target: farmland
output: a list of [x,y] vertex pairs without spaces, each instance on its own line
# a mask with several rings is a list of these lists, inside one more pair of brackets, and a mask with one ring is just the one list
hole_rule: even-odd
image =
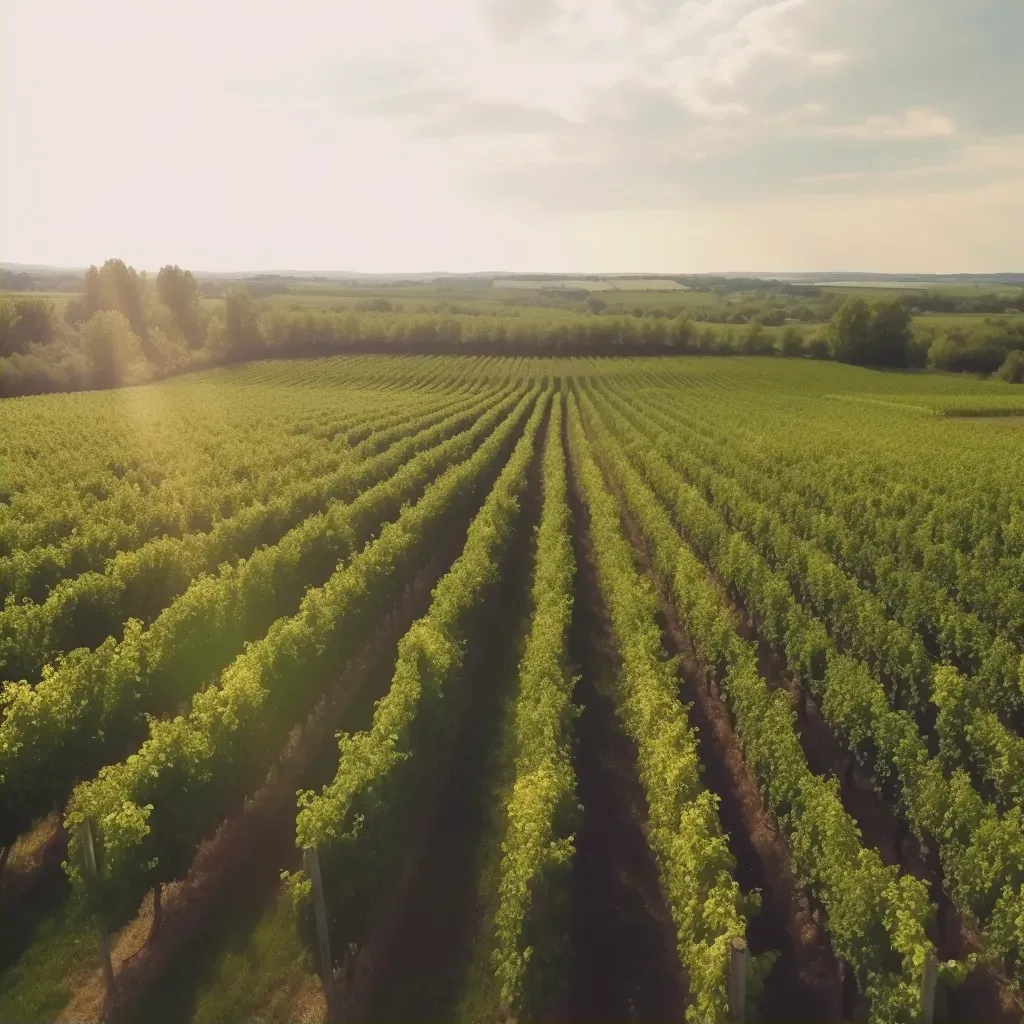
[[479,274],[372,278],[279,273],[198,275],[168,263],[153,278],[116,258],[83,272],[36,268],[30,273],[3,269],[0,296],[0,398],[138,384],[242,361],[365,353],[560,357],[650,355],[746,355],[835,361],[865,366],[966,372],[1018,382],[1024,372],[1024,295],[1015,274],[995,279],[902,281],[883,278],[843,281],[829,276],[807,281],[730,275],[605,276]]
[[607,1020],[987,1021],[1019,1021],[1024,1013],[1024,459],[1020,386],[948,375],[880,372],[830,362],[746,357],[558,358],[364,354],[249,362],[135,387],[0,401],[0,1020],[36,1021]]

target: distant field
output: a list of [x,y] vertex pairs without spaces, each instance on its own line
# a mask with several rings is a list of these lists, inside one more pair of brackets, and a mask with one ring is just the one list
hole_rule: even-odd
[[1020,288],[1003,284],[982,285],[978,284],[956,284],[907,281],[882,282],[876,281],[848,281],[823,283],[818,285],[824,292],[846,292],[853,290],[862,293],[885,295],[895,291],[926,291],[939,294],[966,297],[978,296],[984,294],[994,294],[1003,298],[1012,298],[1020,293]]
[[884,282],[872,281],[831,281],[826,285],[821,286],[827,289],[865,288],[879,290],[890,290],[894,289],[907,290],[922,290],[931,289],[936,287],[926,282],[908,281],[888,281]]
[[591,291],[604,291],[613,290],[613,286],[609,282],[586,280],[526,281],[511,279],[498,279],[493,281],[493,287],[507,289],[540,290],[558,290],[571,289],[576,290],[583,289]]
[[52,301],[58,310],[63,310],[67,303],[76,293],[49,291],[0,291],[0,297],[16,300],[41,299]]
[[622,291],[686,291],[690,289],[676,281],[654,278],[656,279],[617,279],[609,282],[615,290]]
[[1012,323],[1024,323],[1024,312],[1015,314],[936,313],[925,312],[914,315],[915,324],[926,325],[932,327],[977,327],[982,325],[987,321],[992,321]]
[[591,291],[661,291],[668,292],[689,290],[684,285],[672,280],[652,278],[654,279],[603,279],[599,280],[579,279],[540,281],[509,279],[498,279],[493,282],[493,287],[538,290],[585,289]]

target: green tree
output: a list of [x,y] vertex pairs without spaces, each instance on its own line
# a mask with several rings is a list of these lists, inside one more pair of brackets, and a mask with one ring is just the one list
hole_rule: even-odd
[[869,342],[871,365],[904,368],[910,365],[911,317],[909,310],[899,299],[878,303],[873,309],[869,333]]
[[83,349],[90,367],[92,385],[99,388],[114,387],[137,381],[145,375],[145,362],[143,357],[141,341],[132,329],[129,321],[121,312],[112,310],[100,310],[92,315],[84,326],[81,333]]
[[780,342],[780,352],[785,357],[794,357],[798,358],[805,355],[805,349],[803,339],[801,332],[792,325],[787,325],[782,332]]
[[134,269],[119,259],[109,259],[98,269],[92,265],[87,272],[85,282],[85,320],[100,311],[120,311],[128,321],[133,331],[144,341],[147,335],[147,327],[145,315],[145,284]]
[[191,348],[198,348],[203,344],[205,332],[199,302],[199,292],[198,285],[192,273],[175,265],[166,265],[158,272],[156,284],[160,300],[170,309],[176,323]]
[[862,297],[850,295],[846,298],[832,316],[829,325],[829,338],[833,357],[839,361],[857,364],[862,364],[864,355],[868,347],[871,318],[870,306]]
[[742,350],[745,354],[758,355],[774,354],[774,347],[763,322],[760,318],[756,317],[749,322],[743,335],[741,346]]
[[91,315],[88,295],[77,295],[69,299],[64,310],[64,319],[67,324],[79,329]]
[[258,353],[265,348],[265,342],[259,318],[259,306],[250,292],[242,286],[235,286],[230,289],[225,297],[224,312],[224,342],[225,355],[230,359],[244,359]]
[[806,350],[809,358],[819,360],[827,360],[831,358],[832,354],[832,347],[829,337],[819,331],[814,331],[806,341]]
[[30,343],[49,344],[54,340],[56,333],[54,304],[43,299],[3,299],[4,308],[0,316],[0,350],[6,355],[26,352]]
[[1015,350],[1008,353],[1003,363],[998,371],[998,375],[1001,380],[1011,383],[1024,383],[1024,351]]
[[0,356],[10,356],[16,351],[12,341],[18,318],[18,310],[13,300],[5,297],[0,297]]
[[183,368],[189,361],[189,350],[179,336],[171,337],[158,327],[153,327],[150,332],[150,347],[152,351],[150,361],[157,370],[164,373]]
[[851,295],[846,298],[832,316],[829,326],[830,343],[834,358],[843,362],[865,366],[906,367],[910,361],[910,312],[898,299],[871,306],[861,297]]

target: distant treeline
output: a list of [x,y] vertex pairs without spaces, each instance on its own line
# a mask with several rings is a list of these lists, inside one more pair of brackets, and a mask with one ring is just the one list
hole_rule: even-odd
[[469,313],[457,307],[412,314],[382,298],[361,300],[342,310],[291,309],[256,298],[247,288],[235,284],[216,302],[203,305],[194,275],[176,266],[163,266],[151,288],[146,277],[116,258],[86,272],[83,292],[70,298],[61,316],[51,299],[0,298],[0,397],[112,387],[151,380],[192,369],[256,359],[364,352],[520,355],[582,355],[737,354],[838,360],[867,366],[939,369],[1001,375],[1010,380],[1024,377],[1024,321],[992,320],[970,326],[913,327],[907,297],[874,303],[855,295],[842,299],[826,323],[776,325],[756,316],[739,326],[698,321],[688,309],[672,317],[656,310],[643,315],[620,315],[596,302],[588,312],[553,311],[532,316]]

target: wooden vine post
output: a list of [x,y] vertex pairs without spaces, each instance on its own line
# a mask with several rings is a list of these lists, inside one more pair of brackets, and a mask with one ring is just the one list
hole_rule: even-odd
[[746,990],[749,956],[748,946],[743,939],[737,937],[732,940],[728,988],[728,1009],[730,1020],[736,1024],[743,1024],[745,1019],[746,999]]
[[933,953],[930,950],[926,956],[922,978],[921,1001],[921,1016],[922,1024],[933,1024],[934,1020],[936,994],[938,975],[938,965]]
[[[104,976],[105,989],[103,1013],[103,1020],[109,1019],[114,989],[114,975],[111,954],[110,937],[102,913],[97,913],[96,920],[98,935],[99,954]],[[89,883],[95,884],[98,874],[91,820],[87,818],[78,827],[83,856],[85,875]]]
[[311,883],[320,958],[321,974],[327,1010],[327,1019],[335,1022],[340,1019],[338,999],[334,978],[333,960],[330,947],[326,909],[318,854],[315,848],[307,848],[304,852],[304,866]]

